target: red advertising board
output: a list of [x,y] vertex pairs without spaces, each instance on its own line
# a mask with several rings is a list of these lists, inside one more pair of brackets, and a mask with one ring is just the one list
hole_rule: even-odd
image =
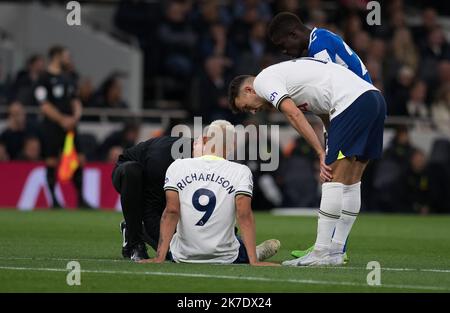
[[[16,162],[0,163],[0,208],[17,208],[21,210],[25,210],[44,209],[50,207],[52,201],[46,181],[46,169],[44,163]],[[107,210],[120,210],[120,200],[119,195],[114,188],[111,181],[111,175],[114,165],[107,163],[89,163],[84,167],[83,182],[83,195],[86,201],[95,208],[99,208]],[[58,182],[55,189],[57,198],[62,205],[66,208],[76,208],[76,193],[72,182],[64,183]]]

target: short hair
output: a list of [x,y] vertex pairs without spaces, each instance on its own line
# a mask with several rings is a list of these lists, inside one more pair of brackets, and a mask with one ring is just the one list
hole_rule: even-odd
[[233,124],[226,120],[215,120],[209,124],[205,129],[204,134],[206,135],[213,130],[217,130],[222,132],[225,134],[229,135],[234,134],[235,130],[235,128]]
[[234,149],[235,132],[235,128],[233,124],[226,120],[215,120],[204,129],[203,135],[209,138],[210,143],[209,147],[215,147],[215,149],[220,149],[222,152],[224,157],[228,159],[231,155]]
[[32,65],[39,60],[43,59],[43,56],[39,54],[34,54],[30,56],[27,61],[27,65],[30,66]]
[[228,92],[228,99],[230,108],[234,114],[242,111],[236,106],[235,100],[238,95],[243,84],[248,78],[253,77],[249,75],[241,75],[236,77],[230,82]]
[[58,45],[54,45],[56,46],[53,46],[49,49],[48,54],[49,59],[51,60],[58,55],[62,54],[67,48],[63,46]]
[[298,16],[292,13],[288,12],[281,12],[274,17],[270,23],[268,27],[268,36],[272,42],[277,41],[288,34],[290,32],[296,29],[301,29],[305,27],[302,22]]

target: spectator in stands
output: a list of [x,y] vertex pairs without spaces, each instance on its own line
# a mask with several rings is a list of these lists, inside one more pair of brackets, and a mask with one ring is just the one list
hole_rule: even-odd
[[450,60],[450,46],[446,40],[444,32],[441,26],[436,26],[429,31],[427,39],[427,43],[422,52],[422,58],[429,58],[434,59],[439,61],[442,60]]
[[25,139],[22,151],[19,155],[18,160],[27,161],[37,161],[41,160],[41,146],[39,138],[35,136],[29,136],[25,138]]
[[387,49],[385,41],[378,38],[373,38],[370,43],[370,46],[367,53],[366,63],[367,69],[371,76],[374,85],[379,89],[383,91],[384,89],[384,83],[386,72],[386,68],[387,66],[385,56],[386,58],[386,51]]
[[398,162],[399,166],[404,166],[408,164],[413,151],[413,147],[410,142],[409,133],[408,128],[404,126],[399,126],[396,130],[395,136],[385,150],[383,157],[392,159]]
[[434,122],[439,130],[445,134],[450,138],[450,84],[446,84],[441,87],[438,93],[437,101],[433,103],[431,110],[431,114]]
[[224,27],[228,26],[231,22],[231,17],[228,11],[220,4],[218,0],[202,0],[198,2],[200,3],[196,13],[195,11],[196,16],[193,22],[196,32],[201,34],[203,32],[208,29],[213,25],[218,24],[223,25]]
[[203,33],[199,43],[199,48],[202,58],[205,59],[211,56],[222,56],[230,58],[236,61],[236,54],[237,52],[232,43],[232,42],[228,40],[227,32],[227,28],[222,24],[217,23],[210,25],[207,32]]
[[169,0],[164,13],[164,19],[160,24],[157,31],[159,43],[159,48],[163,57],[162,64],[162,73],[171,77],[186,78],[190,76],[194,70],[195,49],[197,42],[197,36],[188,20],[189,8],[187,1],[179,0]]
[[[123,98],[123,91],[122,87],[121,74],[117,73],[113,73],[104,81],[97,92],[93,101],[95,107],[106,109],[127,109],[128,105]],[[110,121],[123,121],[125,117],[119,116],[111,116],[107,118]]]
[[351,41],[353,44],[352,49],[359,55],[362,60],[366,60],[367,55],[371,44],[371,39],[369,35],[366,31],[359,31],[352,36]]
[[404,210],[409,211],[405,204],[406,203],[405,184],[404,178],[408,169],[411,156],[414,149],[410,143],[408,131],[407,127],[398,127],[394,137],[386,149],[382,159],[378,161],[373,169],[371,186],[373,186],[372,196],[369,205],[372,209],[390,212],[400,210]]
[[407,66],[403,66],[399,71],[395,79],[389,83],[389,87],[386,94],[387,98],[388,108],[388,115],[403,116],[407,116],[408,114],[406,104],[409,98],[410,90],[414,81],[414,73],[412,69]]
[[405,212],[411,209],[415,212],[422,214],[428,214],[430,211],[430,177],[428,172],[426,156],[423,151],[416,149],[412,151],[408,169],[403,180],[405,188],[403,195],[404,202],[403,204]]
[[420,80],[415,82],[412,87],[410,93],[410,97],[406,105],[407,111],[409,116],[414,117],[418,117],[425,118],[429,116],[428,105],[426,104],[427,86],[425,82]]
[[64,68],[65,75],[67,75],[74,85],[76,90],[78,89],[79,80],[80,76],[76,69],[76,67],[73,59],[72,57],[67,60],[67,63]]
[[33,55],[28,59],[26,69],[19,71],[13,84],[12,85],[10,93],[10,100],[18,100],[26,106],[36,105],[33,95],[33,87],[34,85],[45,70],[45,60],[43,56],[37,54]]
[[8,154],[11,159],[17,159],[19,155],[23,148],[24,142],[26,137],[37,132],[27,122],[25,109],[21,103],[16,101],[11,103],[8,109],[8,113],[7,126],[0,136],[0,139],[4,144],[7,150]]
[[266,35],[267,23],[263,21],[258,21],[252,25],[249,36],[249,47],[252,55],[255,59],[260,60],[263,56],[266,49],[267,42],[266,41]]
[[348,16],[344,21],[343,28],[343,33],[344,37],[350,46],[353,46],[353,42],[350,40],[354,39],[354,36],[358,33],[362,31],[362,24],[361,19],[358,14],[354,13]]
[[[77,93],[80,100],[84,108],[95,108],[97,105],[101,107],[102,105],[102,97],[100,89],[96,94],[95,89],[91,79],[89,77],[85,77],[80,80]],[[82,121],[100,121],[100,117],[97,115],[87,115],[83,114]]]
[[246,44],[241,46],[240,53],[238,56],[236,68],[238,73],[251,73],[256,74],[260,71],[263,59],[265,57],[267,44],[266,39],[266,23],[262,21],[257,21],[250,25],[249,31]]
[[421,18],[421,25],[412,28],[414,36],[415,42],[418,43],[420,48],[424,48],[426,45],[426,41],[430,32],[435,28],[439,26],[437,19],[437,13],[434,8],[428,7],[430,8],[426,8],[422,11]]
[[402,27],[395,30],[391,44],[393,58],[390,60],[389,65],[390,69],[394,72],[389,73],[389,78],[398,71],[398,70],[404,66],[408,67],[415,73],[418,68],[419,62],[419,55],[415,45],[414,44],[411,33],[408,28]]
[[433,28],[433,29],[429,31],[426,45],[422,47],[421,56],[421,66],[419,74],[422,79],[426,81],[427,85],[430,86],[428,96],[428,100],[433,100],[432,95],[436,93],[439,87],[439,63],[443,61],[450,60],[450,47],[446,40],[442,29],[439,25]]
[[83,78],[82,78],[79,84],[78,89],[78,96],[83,105],[83,107],[92,107],[96,105],[93,103],[94,91],[94,86],[91,79],[87,77]]
[[233,12],[236,19],[245,21],[247,23],[252,24],[260,20],[267,22],[271,19],[272,13],[269,5],[267,1],[259,0],[238,0],[234,2]]
[[98,154],[99,160],[105,161],[107,160],[111,160],[111,155],[116,155],[115,151],[116,151],[118,147],[122,149],[126,149],[131,147],[136,144],[139,137],[140,126],[137,122],[133,121],[128,121],[124,123],[122,130],[115,131],[108,136],[98,148]]
[[224,119],[232,121],[235,120],[235,117],[228,108],[227,91],[229,78],[226,73],[227,68],[231,65],[230,60],[219,56],[213,56],[206,59],[204,66],[204,72],[200,79],[199,89],[200,95],[200,110],[196,114],[201,114],[207,123],[217,119]]
[[5,144],[0,140],[0,162],[6,162],[10,160]]
[[267,4],[261,1],[255,0],[242,0],[234,2],[233,12],[235,20],[230,30],[231,37],[236,48],[240,51],[248,51],[249,47],[249,42],[250,32],[254,24],[258,22],[263,21],[268,22],[271,17],[270,11]]

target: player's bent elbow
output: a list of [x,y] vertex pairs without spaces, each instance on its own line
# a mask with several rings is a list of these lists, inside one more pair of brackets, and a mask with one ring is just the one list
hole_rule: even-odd
[[239,224],[246,223],[251,223],[253,220],[253,215],[251,209],[246,209],[240,210],[238,209],[236,214],[237,218]]
[[296,110],[291,110],[287,112],[285,112],[285,114],[289,121],[296,121],[300,119],[302,117],[303,113],[299,110],[298,109]]
[[163,214],[169,215],[172,216],[179,216],[179,209],[175,207],[171,206],[167,206],[169,207],[166,207]]

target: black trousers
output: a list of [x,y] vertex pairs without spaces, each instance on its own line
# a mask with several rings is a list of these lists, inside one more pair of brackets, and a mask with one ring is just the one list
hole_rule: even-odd
[[144,241],[147,242],[156,252],[159,238],[160,220],[165,204],[158,199],[152,199],[152,193],[148,189],[148,178],[145,177],[144,169],[140,163],[133,161],[127,161],[117,165],[113,171],[112,176],[113,185],[120,194],[121,198],[122,211],[127,225],[129,244],[133,246]]

